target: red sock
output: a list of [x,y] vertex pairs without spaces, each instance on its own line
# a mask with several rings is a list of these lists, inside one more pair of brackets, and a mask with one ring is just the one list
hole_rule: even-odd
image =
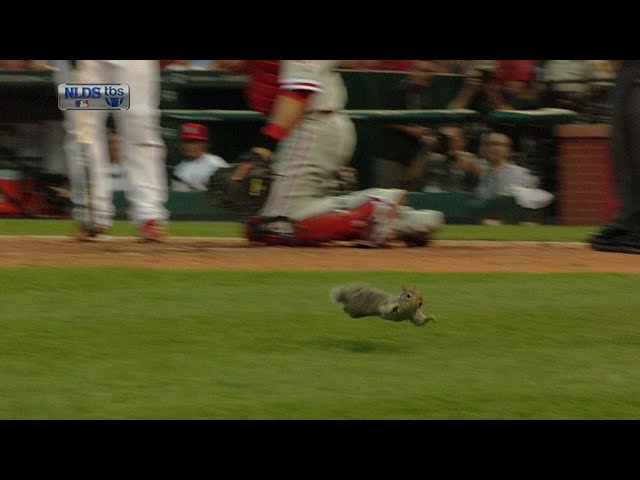
[[334,212],[323,214],[297,222],[296,227],[295,241],[304,244],[309,244],[326,242],[334,240],[349,240],[361,238],[365,235],[369,228],[369,221],[374,209],[373,205],[371,201],[367,202],[351,210],[344,212]]

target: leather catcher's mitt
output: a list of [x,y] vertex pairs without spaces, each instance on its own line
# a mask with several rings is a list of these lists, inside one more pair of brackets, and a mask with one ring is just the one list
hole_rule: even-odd
[[[236,163],[232,164],[227,168],[220,168],[210,177],[206,194],[208,201],[215,207],[237,214],[245,216],[252,215],[258,212],[266,200],[272,180],[272,173],[270,165],[254,152],[247,152],[239,157]],[[238,165],[248,161],[253,163],[243,180],[231,180],[232,175]]]

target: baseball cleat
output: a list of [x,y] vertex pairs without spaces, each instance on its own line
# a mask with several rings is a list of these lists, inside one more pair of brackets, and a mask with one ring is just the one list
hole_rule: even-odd
[[143,241],[152,242],[161,242],[165,240],[166,232],[164,227],[158,220],[152,219],[146,221],[138,227],[138,235]]
[[105,240],[109,238],[110,231],[110,227],[104,225],[88,226],[81,222],[77,222],[73,233],[73,237],[78,241],[85,242],[100,241]]
[[433,232],[437,231],[445,222],[445,217],[443,213],[439,211],[426,209],[416,210],[409,207],[400,207],[394,227],[394,230],[398,238],[410,247],[420,247],[428,245],[430,243]]

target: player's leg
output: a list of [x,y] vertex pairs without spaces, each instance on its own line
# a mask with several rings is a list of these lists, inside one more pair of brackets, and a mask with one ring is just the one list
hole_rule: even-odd
[[91,195],[95,221],[97,226],[108,228],[112,225],[115,212],[113,201],[112,183],[109,165],[110,157],[109,157],[106,133],[106,124],[107,116],[105,111],[91,111],[89,118],[89,123],[92,134],[92,141],[88,146],[89,173],[91,178]]
[[[62,123],[64,134],[62,144],[65,158],[70,190],[70,197],[72,204],[72,217],[75,222],[75,229],[74,234],[89,237],[92,233],[85,230],[89,223],[93,221],[89,212],[89,202],[87,185],[88,177],[85,159],[82,155],[87,153],[86,150],[82,150],[77,137],[77,116],[74,111],[63,111]],[[53,64],[56,68],[54,75],[56,85],[64,83],[72,83],[78,80],[73,77],[75,73],[71,64],[68,60],[53,60]]]
[[440,229],[445,223],[445,216],[443,212],[429,209],[415,209],[404,205],[399,207],[396,217],[392,225],[392,236],[397,239],[403,241],[409,246],[424,246],[428,244],[434,232]]
[[640,103],[640,87],[632,83],[626,91],[620,122],[614,125],[614,140],[616,147],[614,155],[614,161],[617,179],[617,190],[621,204],[621,208],[616,220],[627,233],[620,235],[605,236],[591,245],[595,248],[601,250],[639,254],[640,250],[640,186],[639,182],[640,174]]
[[[598,232],[589,236],[588,241],[595,250],[620,251],[620,244],[629,234],[632,212],[630,200],[635,196],[633,190],[639,186],[633,184],[633,179],[636,175],[629,174],[634,170],[631,142],[638,141],[637,135],[632,128],[632,115],[630,115],[631,95],[633,87],[633,76],[630,71],[623,70],[618,74],[614,91],[612,119],[612,163],[615,186],[615,192],[620,204],[613,221],[605,226]],[[635,140],[631,139],[635,136]]]
[[275,155],[274,168],[275,177],[266,203],[262,211],[262,219],[279,218],[283,217],[294,221],[287,224],[279,220],[261,228],[260,224],[250,222],[247,232],[250,240],[263,241],[267,243],[316,244],[334,240],[370,240],[373,245],[384,245],[397,202],[405,192],[399,190],[395,192],[380,189],[340,197],[328,195],[333,185],[335,172],[350,160],[356,145],[355,127],[347,115],[315,113],[307,116],[296,125],[279,147]]
[[166,147],[162,138],[159,106],[160,98],[160,74],[158,61],[148,60],[124,60],[116,63],[117,83],[129,83],[131,99],[129,110],[114,112],[117,131],[122,141],[122,166],[128,185],[126,192],[129,218],[138,226],[140,235],[148,240],[160,240],[164,233],[163,228],[169,218],[169,212],[165,206],[168,199],[168,191],[166,165]]
[[622,189],[624,206],[624,222],[625,227],[636,234],[640,234],[640,102],[640,85],[635,84],[635,78],[629,90],[624,111],[623,138],[622,140],[625,144],[623,159],[624,164],[619,166],[619,170],[623,170],[627,179],[625,185]]
[[622,74],[618,81],[616,96],[614,103],[613,126],[612,138],[613,144],[613,152],[612,159],[616,191],[621,206],[617,220],[626,227],[625,223],[630,213],[628,200],[632,195],[632,177],[629,173],[632,165],[631,152],[629,148],[630,140],[631,125],[628,122],[628,114],[627,97],[631,89],[632,78],[625,78]]
[[72,214],[72,218],[79,224],[86,222],[88,220],[87,209],[89,200],[86,194],[87,171],[85,167],[83,158],[81,156],[82,152],[76,136],[76,127],[73,111],[63,111],[63,124],[64,132],[63,147],[67,164],[71,200],[73,205]]
[[[280,144],[275,154],[273,166],[274,180],[261,214],[267,217],[281,216],[298,219],[308,216],[304,211],[309,208],[313,208],[317,201],[323,199],[335,184],[335,173],[351,159],[356,145],[355,127],[347,115],[339,114],[328,114],[314,113],[303,117]],[[326,210],[320,207],[320,211]]]
[[[355,146],[355,129],[348,117],[341,115],[313,114],[301,120],[292,130],[279,147],[274,158],[274,180],[267,200],[261,212],[262,218],[273,218],[284,217],[294,221],[295,238],[291,243],[304,244],[313,244],[338,239],[356,238],[368,227],[373,208],[371,205],[355,205],[348,211],[338,210],[337,206],[343,202],[327,201],[326,196],[332,185],[335,172],[347,163],[353,153]],[[251,235],[257,230],[250,224],[248,235],[251,240],[265,240],[269,243],[279,242],[278,235],[269,242],[269,236]],[[312,211],[308,215],[304,214],[305,209]],[[286,238],[291,238],[291,233],[285,234]],[[274,227],[265,228],[273,232]],[[276,227],[280,225],[278,220]]]
[[[75,124],[72,131],[78,144],[71,148],[67,147],[76,158],[74,169],[84,169],[82,162],[87,162],[85,173],[89,180],[89,200],[91,207],[93,221],[97,230],[102,231],[108,230],[112,224],[115,211],[113,202],[109,163],[108,147],[106,133],[106,119],[107,115],[105,111],[93,110],[89,111],[69,111],[70,121]],[[109,81],[109,72],[108,67],[103,61],[89,60],[78,61],[78,66],[80,77],[84,83],[100,83]],[[76,178],[82,178],[82,174],[78,174]],[[72,190],[77,191],[78,187],[72,187]]]

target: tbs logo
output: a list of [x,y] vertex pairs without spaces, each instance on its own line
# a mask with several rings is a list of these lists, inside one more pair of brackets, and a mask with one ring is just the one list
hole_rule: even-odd
[[124,100],[124,87],[118,87],[104,86],[104,98],[107,105],[113,108],[119,107],[123,104]]
[[113,84],[109,85],[101,84],[86,84],[82,85],[74,84],[66,84],[60,85],[59,92],[59,108],[66,109],[88,108],[91,99],[91,105],[90,109],[102,109],[107,110],[114,109],[125,110],[129,108],[129,86],[126,84]]
[[124,100],[124,97],[105,97],[105,101],[109,106],[114,108],[117,107],[121,106]]

